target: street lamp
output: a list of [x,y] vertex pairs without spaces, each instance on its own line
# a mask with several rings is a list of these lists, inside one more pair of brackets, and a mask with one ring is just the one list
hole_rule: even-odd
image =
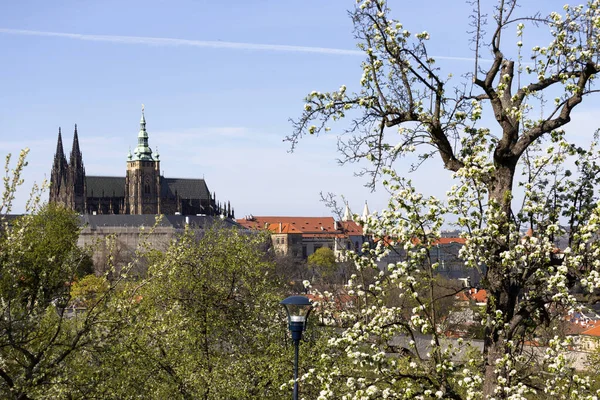
[[308,317],[312,308],[312,304],[308,298],[304,296],[290,296],[279,303],[284,306],[287,314],[289,330],[290,330],[295,349],[294,370],[293,400],[298,400],[298,362],[299,344],[302,337],[302,333],[306,328]]

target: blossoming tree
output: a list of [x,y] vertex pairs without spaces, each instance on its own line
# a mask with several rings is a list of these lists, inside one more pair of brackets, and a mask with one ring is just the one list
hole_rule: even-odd
[[[351,122],[339,145],[345,161],[368,160],[372,186],[380,176],[392,194],[387,210],[362,220],[366,232],[379,239],[376,246],[354,255],[359,271],[347,285],[357,299],[357,309],[341,313],[331,310],[346,328],[341,336],[330,339],[330,351],[323,355],[322,364],[304,379],[322,385],[321,399],[422,398],[593,398],[590,380],[573,374],[564,355],[565,342],[557,335],[544,350],[523,345],[557,313],[575,308],[583,296],[592,296],[600,284],[600,244],[596,239],[600,217],[598,198],[598,154],[595,138],[586,149],[571,142],[562,128],[571,121],[573,110],[596,90],[594,84],[600,68],[600,0],[590,0],[586,6],[566,7],[549,15],[518,16],[517,0],[501,0],[489,11],[480,0],[473,0],[471,21],[474,53],[472,70],[458,71],[466,79],[460,82],[437,66],[427,47],[431,37],[426,31],[415,35],[394,19],[384,0],[363,0],[351,12],[358,44],[365,54],[360,90],[351,93],[345,85],[335,92],[311,92],[288,140],[294,148],[303,135],[329,131],[331,122],[347,117]],[[484,343],[482,353],[468,350],[461,341],[449,342],[443,338],[443,321],[436,312],[441,298],[431,289],[438,263],[430,253],[449,217],[458,225],[467,241],[460,254],[467,266],[480,270],[488,297],[484,315]],[[421,162],[437,156],[454,177],[445,200],[424,196],[400,173],[398,159],[414,152]],[[548,30],[549,44],[526,51],[525,34],[529,30]],[[398,358],[387,356],[393,338],[407,338],[407,354]],[[399,248],[400,260],[379,271],[374,261]],[[419,334],[426,334],[430,342],[419,348]],[[492,58],[490,65],[479,62],[488,52]],[[505,39],[516,32],[517,43]],[[557,246],[561,237],[567,246]]]

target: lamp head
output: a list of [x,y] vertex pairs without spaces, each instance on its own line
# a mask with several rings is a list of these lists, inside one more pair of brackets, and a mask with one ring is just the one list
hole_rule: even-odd
[[279,303],[284,306],[288,317],[288,325],[294,341],[298,341],[302,338],[302,333],[306,328],[308,317],[312,308],[312,303],[306,296],[290,296]]

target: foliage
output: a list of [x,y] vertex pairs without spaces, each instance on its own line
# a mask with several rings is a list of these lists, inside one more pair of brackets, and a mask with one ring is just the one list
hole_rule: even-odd
[[274,265],[268,261],[263,250],[265,238],[260,235],[214,226],[207,229],[199,238],[193,230],[188,230],[163,253],[155,250],[148,255],[149,268],[147,281],[132,282],[123,292],[125,298],[131,299],[130,306],[126,314],[127,322],[117,338],[109,344],[89,353],[89,360],[84,363],[78,362],[72,365],[73,370],[87,369],[81,378],[79,396],[122,399],[204,398],[211,399],[234,398],[238,399],[253,398],[278,399],[284,396],[280,387],[291,378],[290,363],[293,359],[286,346],[286,328],[280,303],[282,296],[279,283],[274,278]]
[[[377,246],[354,255],[359,271],[348,283],[349,294],[356,296],[357,307],[337,314],[348,328],[333,340],[323,357],[331,362],[307,378],[322,384],[320,399],[421,398],[595,398],[589,378],[574,375],[563,352],[569,344],[556,334],[543,353],[524,345],[543,326],[551,323],[557,310],[578,308],[573,290],[579,287],[592,297],[600,286],[600,243],[597,239],[600,208],[597,192],[600,168],[596,137],[588,148],[577,147],[560,128],[570,122],[574,108],[596,90],[594,84],[600,68],[600,1],[592,0],[585,6],[565,6],[562,14],[518,16],[517,1],[501,0],[489,12],[491,24],[488,34],[484,28],[488,13],[483,2],[473,1],[474,68],[454,75],[468,78],[460,83],[442,70],[428,51],[429,32],[414,35],[392,16],[384,0],[363,0],[351,12],[359,47],[365,52],[360,92],[351,93],[344,84],[335,92],[311,92],[288,140],[295,146],[303,135],[329,131],[329,123],[350,116],[349,138],[340,138],[340,150],[345,161],[370,160],[371,185],[383,174],[383,183],[391,194],[388,209],[362,220],[364,232],[378,237]],[[483,319],[484,337],[483,354],[464,350],[465,344],[446,339],[438,306],[442,298],[433,291],[437,262],[430,253],[440,236],[440,229],[451,220],[462,230],[466,243],[460,254],[466,265],[480,271],[488,297]],[[420,163],[436,156],[453,175],[454,183],[445,200],[421,195],[395,168],[397,160],[414,152]],[[547,46],[536,46],[526,55],[524,31],[548,27],[551,40]],[[409,356],[388,357],[385,349],[391,340],[407,340]],[[380,272],[375,262],[393,249],[402,249],[403,258]],[[487,69],[478,61],[486,49],[494,59]],[[505,41],[512,28],[519,40],[513,47]],[[559,239],[567,243],[561,254],[557,253]],[[547,97],[555,97],[549,111]]]
[[[100,275],[89,274],[89,250],[77,247],[80,224],[76,214],[56,204],[39,205],[39,192],[35,190],[30,214],[15,218],[4,216],[0,239],[0,303],[3,309],[0,324],[0,397],[19,399],[57,399],[92,398],[111,399],[192,398],[281,399],[291,390],[293,354],[283,310],[278,303],[285,295],[266,247],[267,237],[213,225],[200,232],[188,229],[164,252],[141,245],[127,265],[110,256]],[[315,346],[303,346],[301,372],[316,364],[325,342],[316,326],[307,337]],[[25,164],[23,153],[13,172],[6,166],[5,190],[12,191],[21,183],[20,174]],[[10,210],[13,192],[3,195],[3,210]],[[307,384],[301,391],[313,399],[318,394]],[[133,273],[141,261],[149,268],[142,273]],[[109,248],[116,239],[112,237],[107,244]]]
[[309,281],[314,282],[317,280],[323,282],[328,282],[336,275],[340,266],[338,265],[334,251],[328,247],[320,247],[312,254],[308,258],[307,262],[308,266],[312,271],[312,275]]
[[0,322],[0,357],[2,361],[0,368],[0,392],[3,398],[14,398],[19,399],[52,397],[51,385],[64,378],[62,367],[68,358],[85,346],[89,331],[96,322],[97,313],[91,312],[82,320],[69,319],[67,312],[71,303],[70,286],[86,269],[89,264],[89,255],[77,246],[79,226],[76,214],[59,206],[50,204],[42,207],[34,214],[21,216],[7,224],[0,238],[0,295],[2,307],[2,318]]
[[328,247],[321,247],[308,257],[308,263],[311,265],[327,269],[335,269],[336,265],[336,260],[335,253]]
[[28,214],[17,216],[8,215],[17,189],[23,182],[21,174],[26,164],[27,149],[20,154],[14,168],[10,168],[10,155],[6,157],[4,184],[0,208],[2,225],[0,229],[0,303],[2,315],[0,321],[0,397],[18,399],[50,399],[73,398],[73,387],[81,373],[68,369],[75,361],[86,366],[85,355],[95,348],[105,345],[117,332],[123,321],[119,311],[122,307],[115,295],[123,278],[117,274],[111,283],[103,277],[84,276],[92,271],[91,249],[79,248],[77,244],[80,228],[77,214],[57,204],[42,204],[41,197],[45,184],[33,186],[26,208]]

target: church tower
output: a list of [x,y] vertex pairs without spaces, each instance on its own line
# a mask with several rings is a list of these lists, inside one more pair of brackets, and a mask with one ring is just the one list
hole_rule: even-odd
[[146,124],[144,112],[144,107],[142,104],[142,112],[137,146],[134,151],[134,155],[128,154],[126,179],[125,180],[125,208],[124,213],[129,214],[161,214],[160,196],[160,165],[158,153],[154,157],[148,143],[148,134],[146,130]]
[[82,214],[86,212],[86,189],[85,170],[83,162],[82,154],[80,150],[78,138],[77,125],[75,124],[73,143],[69,163],[69,185],[70,189],[69,198],[70,207],[79,213]]
[[57,146],[50,178],[50,197],[49,201],[62,204],[69,207],[69,187],[68,183],[69,179],[69,169],[66,158],[64,154],[61,131],[60,126],[59,128]]

